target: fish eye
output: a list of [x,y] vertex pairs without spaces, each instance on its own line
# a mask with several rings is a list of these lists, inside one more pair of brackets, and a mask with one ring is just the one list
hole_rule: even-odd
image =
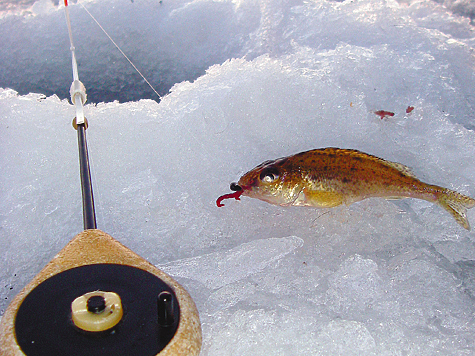
[[265,168],[260,174],[259,179],[263,182],[270,183],[277,179],[279,176],[279,171],[274,167],[267,167],[269,168]]

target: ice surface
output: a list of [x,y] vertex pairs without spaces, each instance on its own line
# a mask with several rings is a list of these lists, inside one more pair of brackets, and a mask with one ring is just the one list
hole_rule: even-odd
[[160,269],[174,276],[193,279],[202,283],[209,289],[217,289],[245,278],[261,271],[273,262],[277,261],[297,248],[303,246],[303,240],[297,237],[292,236],[278,239],[273,238],[267,239],[262,239],[252,242],[246,243],[230,250],[226,251],[226,253],[218,252],[213,253],[170,263],[165,265],[159,265]]
[[[153,68],[166,66],[155,44],[160,43],[178,62],[169,61],[197,80],[177,83],[160,103],[148,99],[121,104],[114,102],[86,106],[90,127],[87,131],[99,227],[177,279],[191,294],[199,308],[203,331],[202,355],[474,355],[475,351],[475,233],[465,231],[442,209],[424,201],[372,199],[334,209],[282,208],[244,197],[240,201],[228,200],[224,208],[216,208],[215,198],[229,191],[229,184],[261,162],[312,148],[331,146],[354,148],[407,165],[423,180],[475,196],[474,44],[475,34],[469,19],[433,2],[404,2],[367,0],[339,2],[211,1],[152,3],[136,1],[108,7],[106,1],[85,3],[119,37],[128,34],[120,43]],[[14,296],[82,227],[76,134],[71,125],[75,109],[65,100],[41,94],[20,95],[12,89],[0,89],[0,315]],[[12,54],[1,50],[2,77],[30,74],[32,83],[46,82],[45,94],[69,89],[71,74],[63,11],[44,2],[21,18],[6,13],[0,21],[1,37],[19,41]],[[125,74],[113,48],[91,27],[84,42],[78,40],[79,72],[89,92],[105,90],[105,77],[122,78],[129,87],[141,84],[134,74]],[[92,26],[79,5],[70,5],[73,24]],[[44,73],[24,65],[29,52],[32,61],[43,61]],[[157,69],[148,79],[157,84],[169,73]],[[390,110],[396,115],[383,119],[373,113],[377,110]],[[204,31],[191,39],[185,32],[199,28]],[[130,13],[131,23],[122,21],[120,12]],[[24,34],[36,28],[40,30],[30,39]],[[468,211],[469,220],[475,225],[475,211]],[[110,19],[117,16],[122,23],[114,25]],[[112,84],[111,97],[121,84]],[[191,50],[187,46],[198,41],[199,45]]]

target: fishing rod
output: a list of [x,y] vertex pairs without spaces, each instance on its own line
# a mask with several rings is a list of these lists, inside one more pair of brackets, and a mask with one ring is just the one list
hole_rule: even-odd
[[87,146],[86,131],[88,124],[84,114],[84,105],[87,100],[86,88],[79,78],[76,58],[68,6],[68,1],[64,0],[66,17],[69,36],[71,45],[73,80],[70,90],[71,100],[76,109],[76,116],[73,121],[73,127],[77,130],[80,168],[80,174],[82,195],[83,215],[83,222],[84,230],[93,229],[97,228],[92,184]]
[[65,9],[71,45],[73,77],[70,93],[72,102],[76,109],[76,116],[72,123],[78,134],[78,140],[83,210],[84,230],[75,236],[13,299],[0,321],[0,356],[67,355],[73,354],[99,356],[132,355],[179,356],[184,355],[197,356],[201,348],[202,337],[198,311],[189,293],[171,277],[151,264],[106,233],[97,229],[86,137],[87,121],[84,115],[84,104],[87,98],[85,86],[79,80],[67,1],[65,0]]
[[78,141],[83,207],[84,230],[75,236],[20,292],[11,302],[0,321],[0,356],[67,355],[73,354],[97,356],[132,355],[179,356],[184,355],[197,356],[201,348],[202,333],[197,308],[188,292],[171,277],[151,264],[106,233],[97,229],[86,137],[87,121],[84,115],[84,104],[87,98],[85,86],[79,80],[67,1],[65,0],[65,9],[71,45],[73,77],[70,93],[72,102],[76,109],[76,116],[72,123],[78,134]]

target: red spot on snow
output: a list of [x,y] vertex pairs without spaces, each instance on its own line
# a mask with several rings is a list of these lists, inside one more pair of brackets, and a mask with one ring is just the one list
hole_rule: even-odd
[[221,203],[223,200],[228,199],[235,198],[236,200],[240,200],[240,196],[243,194],[243,190],[240,190],[233,193],[226,194],[219,197],[216,201],[216,205],[219,207],[223,207],[225,205]]
[[375,111],[374,113],[379,116],[380,116],[382,120],[383,119],[387,116],[392,116],[396,115],[392,112],[381,110],[378,111]]
[[412,106],[408,106],[406,110],[406,113],[409,113],[413,111],[414,109],[414,107]]

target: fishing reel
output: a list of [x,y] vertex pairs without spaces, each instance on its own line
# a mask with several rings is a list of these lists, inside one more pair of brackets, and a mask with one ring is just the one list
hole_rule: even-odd
[[[197,309],[189,294],[171,277],[158,269],[102,231],[97,230],[92,186],[86,139],[87,119],[72,121],[78,135],[79,160],[82,194],[84,231],[76,236],[11,302],[0,322],[0,356],[84,356],[151,356],[156,355],[165,356],[198,355],[201,347],[201,328]],[[82,106],[82,101],[76,101],[76,105]]]
[[201,347],[201,329],[197,309],[189,294],[173,279],[100,230],[85,230],[77,236],[16,296],[6,311],[0,323],[0,355],[5,356],[118,355],[125,356],[158,355],[162,356],[181,355],[198,355]]

